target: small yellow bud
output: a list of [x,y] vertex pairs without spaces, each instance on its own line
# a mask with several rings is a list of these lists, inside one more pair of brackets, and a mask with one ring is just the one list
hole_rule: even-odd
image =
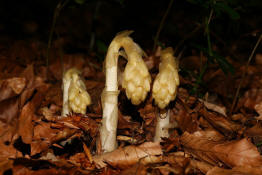
[[179,80],[177,64],[175,61],[175,57],[173,55],[173,49],[171,47],[164,49],[161,53],[161,62],[159,68],[159,72],[155,79],[153,86],[153,95],[152,95],[158,107],[162,109],[166,107],[170,102],[171,101],[175,99],[177,90],[177,86],[179,85]]
[[[68,101],[65,101],[63,107],[64,108],[69,108],[67,109],[63,109],[63,115],[69,114],[67,113],[69,112],[73,112],[78,113],[85,114],[86,110],[86,107],[91,104],[91,98],[86,89],[85,85],[83,81],[80,77],[80,71],[79,71],[76,69],[72,68],[67,71],[64,76],[63,81],[64,84],[71,84],[68,86],[67,93],[68,93],[67,98],[65,94],[64,97],[65,99],[66,97]],[[65,88],[64,91],[66,90]]]

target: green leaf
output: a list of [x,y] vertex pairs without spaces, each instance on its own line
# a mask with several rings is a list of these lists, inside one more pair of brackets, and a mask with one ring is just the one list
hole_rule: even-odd
[[76,3],[81,5],[85,3],[86,0],[75,0]]
[[215,52],[213,56],[215,57],[216,61],[219,65],[222,70],[225,74],[228,74],[228,72],[232,73],[233,75],[235,72],[233,65],[228,62],[225,58],[221,56],[216,53]]
[[227,61],[225,57],[221,56],[216,52],[212,50],[212,54],[214,55],[209,55],[209,52],[207,48],[201,46],[196,44],[192,44],[192,45],[200,50],[206,55],[207,55],[208,60],[210,63],[214,63],[216,62],[225,74],[228,74],[228,72],[232,73],[233,75],[235,71],[233,66]]
[[231,19],[236,20],[240,18],[239,12],[238,14],[236,11],[226,4],[222,2],[217,2],[214,7],[219,13],[219,9],[220,10],[226,13],[230,16]]
[[103,42],[101,40],[97,40],[96,43],[97,48],[99,52],[106,53],[107,51],[107,45]]

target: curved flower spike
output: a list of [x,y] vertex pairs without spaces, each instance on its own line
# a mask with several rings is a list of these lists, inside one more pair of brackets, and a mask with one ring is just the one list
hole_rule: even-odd
[[63,77],[63,103],[62,116],[66,116],[72,112],[84,114],[86,113],[86,107],[91,104],[91,98],[86,89],[85,85],[83,81],[80,77],[80,71],[74,68],[70,68],[72,69],[67,70]]
[[[175,59],[173,50],[170,46],[162,51],[161,52],[161,62],[159,66],[159,72],[154,81],[153,86],[153,93],[152,95],[156,105],[161,109],[164,109],[170,102],[171,101],[175,99],[179,83],[178,66]],[[162,116],[162,117],[159,116],[157,120],[157,125],[155,137],[155,141],[160,141],[162,136],[163,137],[168,137],[169,120],[170,116],[169,115],[169,111],[168,111],[164,114],[158,114]]]
[[[144,51],[128,36],[133,31],[124,31],[116,35],[116,36],[111,43],[108,49],[105,61],[106,77],[106,83],[105,88],[102,95],[103,113],[102,125],[100,129],[101,142],[102,150],[105,152],[113,151],[117,147],[116,140],[116,135],[118,115],[118,99],[117,68],[118,58],[121,54],[126,58],[128,62],[124,71],[122,85],[123,88],[126,89],[126,94],[129,100],[131,98],[131,102],[136,105],[142,102],[146,97],[147,93],[150,89],[151,78],[147,68],[142,58]],[[123,48],[125,53],[119,51],[120,48]]]

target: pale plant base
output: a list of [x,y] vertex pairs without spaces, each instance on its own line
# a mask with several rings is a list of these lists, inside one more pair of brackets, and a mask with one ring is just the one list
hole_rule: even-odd
[[62,112],[61,116],[66,117],[64,116],[69,115],[69,110],[70,112],[69,108],[68,97],[69,89],[71,81],[69,80],[65,80],[67,79],[63,78],[63,105]]
[[117,105],[118,101],[118,91],[113,92],[108,91],[104,91],[102,97],[103,110],[103,114],[102,125],[100,129],[100,135],[102,151],[105,152],[110,152],[116,149],[117,148],[116,135],[117,131],[118,115],[118,109]]
[[154,141],[156,142],[160,142],[161,140],[161,138],[167,138],[169,137],[169,133],[168,131],[170,127],[170,114],[169,109],[168,111],[163,113],[159,113],[157,119],[157,123],[155,133]]

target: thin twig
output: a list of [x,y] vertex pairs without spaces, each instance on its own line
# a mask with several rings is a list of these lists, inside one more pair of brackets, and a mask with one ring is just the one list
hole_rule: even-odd
[[209,25],[211,21],[213,13],[213,9],[211,9],[209,16],[208,20],[207,18],[205,22],[206,23],[206,27],[205,30],[207,37],[208,48],[209,56],[213,56],[213,54],[211,42],[209,29]]
[[62,4],[63,0],[61,0],[57,5],[54,13],[51,29],[48,40],[47,52],[46,57],[46,61],[47,73],[47,77],[48,79],[49,66],[49,62],[50,52],[52,41],[54,31],[57,19],[60,14],[61,9],[65,7],[64,6],[70,1],[68,0],[67,0],[63,3]]
[[242,84],[244,81],[248,68],[249,64],[250,64],[251,60],[252,59],[257,48],[262,39],[262,34],[261,34],[257,41],[255,46],[252,51],[248,59],[247,63],[245,67],[245,69],[243,73],[239,84],[235,95],[234,98],[231,108],[230,112],[230,116],[231,116],[233,112],[238,99],[239,94]]
[[172,6],[173,2],[173,0],[170,0],[168,7],[162,19],[161,20],[160,24],[157,31],[156,35],[154,39],[154,44],[153,51],[155,52],[159,36],[162,29],[167,16]]

